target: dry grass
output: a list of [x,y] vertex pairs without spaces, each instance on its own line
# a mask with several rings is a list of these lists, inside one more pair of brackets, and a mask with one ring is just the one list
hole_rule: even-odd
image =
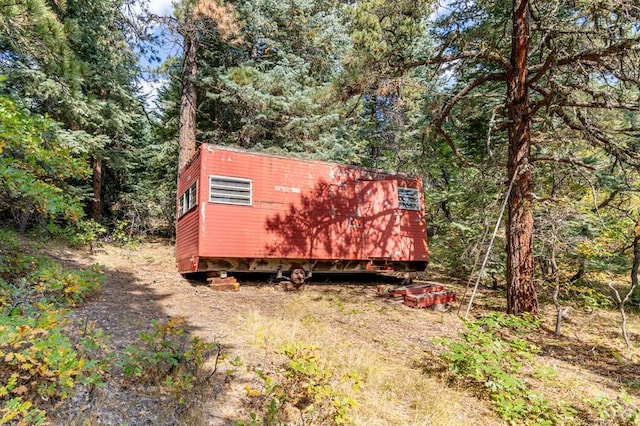
[[[190,424],[229,425],[237,421],[249,422],[249,413],[256,410],[245,391],[245,385],[260,385],[255,369],[260,368],[275,376],[282,374],[283,356],[278,350],[295,342],[318,346],[318,358],[338,374],[356,372],[362,379],[362,389],[356,394],[347,387],[336,389],[352,395],[358,405],[350,414],[354,423],[360,425],[482,425],[503,424],[491,410],[491,402],[462,383],[448,381],[436,352],[442,349],[432,342],[436,337],[456,337],[463,328],[456,303],[449,312],[442,313],[387,304],[376,295],[375,283],[342,283],[310,284],[301,292],[279,292],[266,282],[243,283],[239,293],[217,293],[204,285],[184,280],[175,272],[172,246],[162,244],[144,244],[133,249],[106,246],[92,256],[67,251],[56,253],[57,257],[81,264],[98,262],[105,265],[107,281],[102,293],[78,312],[79,316],[95,323],[112,337],[116,351],[128,344],[151,320],[185,316],[190,332],[210,341],[218,341],[224,346],[227,359],[219,367],[219,376],[210,393],[200,393],[180,419],[191,418]],[[529,376],[527,382],[551,401],[565,401],[578,409],[575,425],[616,425],[617,418],[603,419],[594,405],[596,401],[618,401],[623,387],[636,407],[640,406],[640,314],[630,310],[628,326],[632,347],[626,348],[620,332],[620,313],[613,309],[582,308],[576,303],[569,318],[564,323],[560,340],[554,336],[555,310],[552,304],[543,302],[541,313],[543,327],[527,337],[543,350],[536,358],[536,365],[547,367],[548,376]],[[166,418],[162,395],[136,394],[136,389],[120,389],[114,381],[90,397],[77,399],[85,424],[127,424],[144,424],[149,419],[164,417],[168,424],[178,420]],[[491,311],[504,311],[505,299],[499,291],[480,289],[471,313],[472,318]],[[424,278],[439,280],[460,297],[465,291],[461,284],[446,277],[437,277],[430,271]],[[241,367],[232,366],[231,361],[237,356],[244,362]]]
[[467,409],[466,404],[479,404],[482,410],[472,410],[483,415],[474,419],[474,424],[499,424],[487,412],[483,402],[469,400],[469,396],[445,387],[436,379],[427,376],[416,365],[424,350],[417,342],[393,340],[384,343],[383,328],[377,336],[366,331],[371,315],[390,316],[393,322],[394,312],[381,313],[379,303],[359,303],[355,306],[345,306],[345,300],[333,298],[323,299],[312,290],[288,300],[283,307],[284,315],[279,317],[266,317],[254,311],[240,319],[241,329],[248,339],[253,339],[254,348],[277,365],[277,355],[278,350],[294,343],[302,343],[317,346],[319,357],[339,376],[353,372],[362,378],[362,389],[356,394],[346,385],[336,391],[351,395],[358,405],[351,413],[352,422],[359,425],[460,425],[462,418],[474,413],[461,414]]

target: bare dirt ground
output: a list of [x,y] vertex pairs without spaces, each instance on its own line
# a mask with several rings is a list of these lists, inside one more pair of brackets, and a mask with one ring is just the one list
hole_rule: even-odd
[[[283,292],[267,277],[250,277],[251,281],[243,281],[239,292],[215,292],[203,282],[186,280],[176,272],[173,247],[163,241],[126,248],[104,245],[95,254],[58,248],[52,255],[68,263],[80,265],[102,264],[107,278],[104,287],[75,314],[81,322],[92,323],[106,332],[116,352],[133,342],[140,331],[147,330],[151,321],[183,317],[188,331],[202,338],[221,345],[227,360],[218,365],[221,373],[230,368],[229,361],[239,356],[244,366],[237,374],[223,376],[212,386],[211,393],[201,396],[196,423],[211,425],[230,425],[238,421],[248,422],[250,410],[246,394],[246,385],[256,381],[254,367],[267,368],[274,365],[255,330],[261,321],[277,320],[286,327],[289,320],[292,328],[300,318],[310,318],[333,330],[340,339],[349,339],[354,346],[371,348],[372,353],[423,376],[434,359],[434,337],[455,337],[463,326],[458,314],[459,303],[453,303],[447,312],[410,308],[400,305],[390,305],[375,292],[380,279],[332,282],[313,280],[297,292]],[[598,325],[598,318],[586,311],[577,313],[565,326],[569,337],[565,342],[545,338],[540,343],[548,357],[541,361],[560,369],[570,384],[556,388],[559,394],[583,391],[591,386],[594,392],[615,395],[623,381],[636,380],[640,371],[637,352],[625,353],[619,343],[609,345],[578,334],[582,323]],[[124,389],[113,382],[98,390],[76,397],[54,423],[63,424],[184,424],[184,417],[173,417],[157,405],[163,401],[156,395]],[[381,420],[378,424],[502,424],[490,410],[488,402],[455,389],[446,390],[436,377],[425,378],[451,402],[443,401],[445,414],[436,420],[430,416]],[[481,290],[472,314],[492,309],[504,310],[500,300],[487,290]],[[618,323],[608,317],[598,331],[606,340],[619,342]],[[460,296],[465,291],[462,284],[449,281],[446,285]],[[636,329],[631,338],[638,344],[637,318],[630,325]],[[551,335],[553,325],[550,319],[545,326]],[[544,316],[553,319],[552,306]],[[435,280],[428,272],[422,279]],[[367,424],[355,417],[354,423]],[[420,397],[413,395],[413,406]]]

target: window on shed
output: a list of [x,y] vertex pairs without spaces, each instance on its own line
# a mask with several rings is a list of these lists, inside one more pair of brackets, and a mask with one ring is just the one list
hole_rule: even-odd
[[399,208],[407,210],[420,210],[418,191],[417,189],[401,187],[398,187]]
[[196,181],[185,191],[184,191],[180,199],[180,216],[184,215],[189,211],[196,206],[197,202],[197,181]]
[[219,176],[210,176],[210,192],[209,201],[213,203],[231,204],[248,206],[252,205],[252,181],[247,179]]

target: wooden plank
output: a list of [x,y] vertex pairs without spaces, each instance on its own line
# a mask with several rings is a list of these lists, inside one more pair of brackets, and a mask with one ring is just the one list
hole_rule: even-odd
[[216,291],[239,291],[240,286],[235,277],[211,277],[207,278],[210,288]]
[[401,287],[394,290],[389,290],[387,294],[391,297],[394,296],[403,295],[420,294],[436,292],[445,291],[445,286],[438,286],[428,285],[426,286],[422,285],[420,286],[413,286]]

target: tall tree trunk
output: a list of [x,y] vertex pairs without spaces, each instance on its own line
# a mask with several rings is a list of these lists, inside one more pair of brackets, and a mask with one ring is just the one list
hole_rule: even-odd
[[527,62],[530,30],[529,17],[529,0],[513,0],[513,25],[511,59],[511,69],[507,76],[507,106],[510,123],[509,130],[508,175],[509,181],[514,180],[508,203],[507,240],[507,312],[511,314],[520,314],[525,312],[536,313],[538,309],[537,294],[533,278],[534,270],[533,247],[533,215],[532,176],[528,162],[531,146],[529,103],[527,84]]
[[94,156],[93,165],[93,198],[91,212],[91,216],[95,221],[99,221],[101,215],[102,205],[101,199],[102,195],[101,193],[102,187],[103,176],[102,171],[102,160]]
[[631,297],[632,303],[636,304],[640,304],[640,286],[638,278],[638,275],[640,267],[640,216],[639,216],[634,229],[633,254],[633,261],[631,273],[631,279],[632,293]]
[[179,146],[178,169],[179,173],[184,168],[195,153],[196,149],[196,89],[195,82],[197,71],[197,35],[193,32],[188,30],[188,24],[184,24],[187,29],[183,32],[183,41],[184,57],[182,67],[182,83],[179,128]]

